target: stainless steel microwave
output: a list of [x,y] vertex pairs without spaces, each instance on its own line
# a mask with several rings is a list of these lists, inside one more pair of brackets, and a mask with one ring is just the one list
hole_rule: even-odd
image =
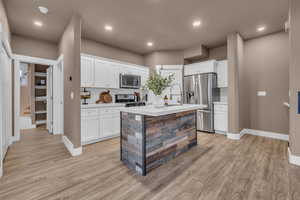
[[139,89],[141,86],[141,76],[128,74],[120,74],[120,88],[135,89]]

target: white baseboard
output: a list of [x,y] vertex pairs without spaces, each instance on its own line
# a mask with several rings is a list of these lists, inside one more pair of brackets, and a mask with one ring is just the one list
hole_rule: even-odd
[[289,135],[281,133],[278,133],[266,131],[250,129],[243,129],[241,132],[241,138],[242,136],[242,135],[247,134],[258,136],[266,137],[276,139],[287,141],[289,141]]
[[82,147],[74,148],[74,146],[72,142],[65,136],[62,136],[62,140],[67,149],[73,157],[74,156],[78,156],[82,154]]
[[289,163],[293,164],[294,165],[300,166],[300,156],[293,155],[290,150],[290,148],[288,148],[288,153]]
[[216,135],[217,134],[226,135],[228,133],[221,131],[215,130]]
[[81,142],[81,145],[87,145],[95,143],[100,142],[111,139],[118,137],[120,137],[120,133],[110,136],[99,139],[87,141],[88,142]]
[[240,140],[241,136],[241,134],[239,133],[234,134],[236,133],[228,133],[226,134],[228,139],[235,140]]

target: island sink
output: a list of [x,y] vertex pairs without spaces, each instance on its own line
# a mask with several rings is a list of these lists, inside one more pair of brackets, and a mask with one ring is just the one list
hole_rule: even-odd
[[121,147],[120,152],[121,156],[121,160],[126,166],[140,174],[145,175],[156,168],[166,163],[170,160],[187,151],[197,145],[196,114],[197,110],[206,107],[203,105],[184,105],[180,106],[174,106],[163,108],[157,108],[149,106],[130,108],[123,108],[121,111],[121,139],[120,137]]

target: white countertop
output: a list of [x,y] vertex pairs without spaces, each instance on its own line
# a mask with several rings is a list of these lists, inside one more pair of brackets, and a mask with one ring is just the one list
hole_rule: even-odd
[[119,109],[123,112],[133,113],[136,114],[154,116],[158,116],[171,114],[188,111],[202,109],[207,107],[206,105],[192,104],[185,104],[181,105],[171,106],[166,106],[156,107],[152,105],[147,106],[135,107],[126,107]]
[[219,105],[228,105],[228,102],[224,101],[219,101],[221,102],[215,102],[212,104]]
[[112,107],[125,107],[125,104],[121,103],[101,103],[99,104],[93,104],[81,105],[81,109],[96,108]]

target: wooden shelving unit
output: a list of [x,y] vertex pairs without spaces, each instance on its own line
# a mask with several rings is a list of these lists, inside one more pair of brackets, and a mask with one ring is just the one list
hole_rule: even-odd
[[35,67],[35,71],[34,75],[35,75],[34,81],[35,105],[35,124],[39,127],[46,127],[47,119],[47,68],[50,66],[41,65],[37,65],[36,63]]

